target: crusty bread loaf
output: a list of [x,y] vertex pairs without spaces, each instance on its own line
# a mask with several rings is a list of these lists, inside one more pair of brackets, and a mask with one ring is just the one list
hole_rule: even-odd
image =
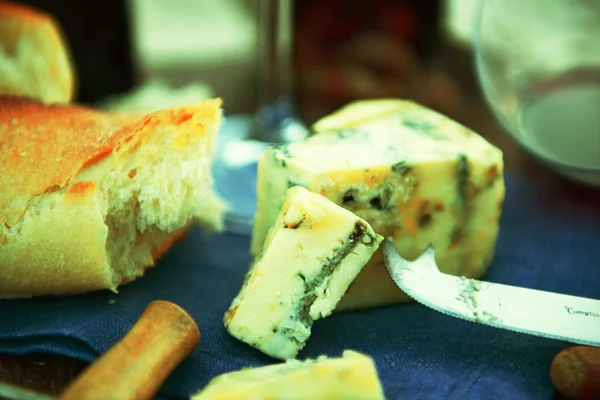
[[37,98],[46,103],[66,103],[71,101],[74,95],[75,87],[75,73],[68,45],[56,20],[50,15],[32,8],[5,1],[0,1],[0,93],[25,95]]
[[206,100],[197,105],[159,111],[148,115],[110,114],[72,105],[49,105],[24,97],[0,95],[0,297],[78,293],[101,289],[116,290],[119,285],[136,279],[176,240],[195,218],[204,225],[216,229],[221,228],[224,206],[212,189],[211,159],[215,137],[221,118],[221,101],[217,99]]

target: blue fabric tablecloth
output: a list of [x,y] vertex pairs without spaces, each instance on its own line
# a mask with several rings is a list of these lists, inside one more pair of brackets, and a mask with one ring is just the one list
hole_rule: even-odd
[[[123,287],[119,294],[100,292],[79,296],[0,301],[0,353],[21,354],[40,351],[66,355],[90,361],[109,348],[131,327],[147,304],[156,299],[171,300],[189,311],[201,327],[202,341],[198,349],[174,371],[161,390],[161,398],[183,399],[200,389],[211,379],[219,374],[244,367],[269,364],[274,360],[227,335],[221,317],[240,287],[250,259],[248,253],[249,237],[239,234],[207,235],[196,229],[188,237],[174,247],[163,260],[142,279]],[[311,358],[323,354],[337,357],[345,348],[361,351],[374,357],[388,399],[551,399],[553,392],[548,373],[552,356],[570,344],[492,328],[452,318],[413,303],[376,309],[338,314],[316,322],[311,337],[299,358]],[[600,204],[565,192],[562,187],[554,187],[515,176],[506,176],[507,194],[495,259],[486,280],[600,299]],[[231,186],[228,190],[245,192],[246,201],[253,200],[254,168],[250,166],[238,172],[239,184]]]

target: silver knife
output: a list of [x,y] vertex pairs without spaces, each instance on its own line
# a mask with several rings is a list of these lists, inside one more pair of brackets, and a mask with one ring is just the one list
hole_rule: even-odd
[[444,314],[498,328],[590,346],[600,347],[600,300],[567,295],[464,278],[443,273],[437,267],[432,246],[428,247],[416,261],[409,261],[401,257],[390,238],[387,238],[382,245],[386,269],[393,280],[405,293],[420,303]]

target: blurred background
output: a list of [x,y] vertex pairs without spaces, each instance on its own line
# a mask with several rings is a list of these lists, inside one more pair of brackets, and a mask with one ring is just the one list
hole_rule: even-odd
[[276,47],[289,51],[290,95],[301,121],[308,125],[351,100],[381,97],[396,97],[412,99],[441,112],[473,129],[504,151],[506,168],[547,176],[503,131],[484,100],[474,67],[473,36],[477,0],[168,0],[106,0],[102,2],[82,2],[78,0],[23,0],[22,2],[53,13],[63,26],[75,59],[79,82],[77,101],[110,109],[148,110],[196,101],[201,97],[222,96],[227,114],[255,114],[259,107],[259,85],[265,57],[259,59],[261,42],[259,3],[277,4],[290,18],[282,20],[287,29],[277,40]]
[[[77,0],[26,0],[22,2],[53,13],[59,20],[67,36],[77,64],[79,79],[78,102],[97,103],[111,96],[125,93],[140,85],[159,82],[179,89],[192,84],[206,85],[207,92],[223,97],[228,113],[252,113],[256,107],[256,86],[258,70],[257,46],[258,42],[258,0],[109,0],[101,2],[81,2]],[[447,112],[459,112],[462,94],[461,83],[451,74],[445,54],[448,48],[467,56],[470,50],[470,25],[475,0],[303,0],[292,2],[292,44],[294,95],[303,118],[312,121],[352,99],[387,96],[412,98]]]

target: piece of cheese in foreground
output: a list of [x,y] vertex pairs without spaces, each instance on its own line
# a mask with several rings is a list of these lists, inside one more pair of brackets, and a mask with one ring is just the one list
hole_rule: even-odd
[[318,359],[301,361],[291,360],[285,363],[255,368],[244,369],[224,374],[215,378],[200,392],[193,396],[190,400],[215,400],[219,399],[236,400],[302,400],[306,399],[317,400],[330,400],[335,399],[354,400],[383,400],[384,396],[382,386],[379,379],[374,361],[370,357],[354,351],[345,350],[342,357],[334,358],[319,357]]
[[267,237],[264,250],[252,266],[239,293],[224,316],[225,327],[231,335],[273,357],[284,360],[293,359],[304,346],[310,334],[313,321],[331,314],[348,287],[379,246],[383,238],[375,233],[367,222],[322,196],[311,192],[301,187],[294,187],[287,191],[286,198],[273,228]]
[[[477,278],[485,274],[493,257],[505,191],[503,176],[502,152],[472,131],[444,116],[410,101],[398,100],[371,100],[352,103],[315,124],[316,133],[302,142],[269,148],[260,158],[258,167],[257,204],[251,251],[254,257],[260,256],[269,229],[275,222],[288,187],[299,185],[328,198],[366,220],[378,234],[393,238],[396,248],[403,257],[414,261],[430,243],[435,246],[438,266],[445,273]],[[410,300],[389,278],[383,264],[381,251],[378,251],[353,283],[337,307],[336,311],[377,306]]]

